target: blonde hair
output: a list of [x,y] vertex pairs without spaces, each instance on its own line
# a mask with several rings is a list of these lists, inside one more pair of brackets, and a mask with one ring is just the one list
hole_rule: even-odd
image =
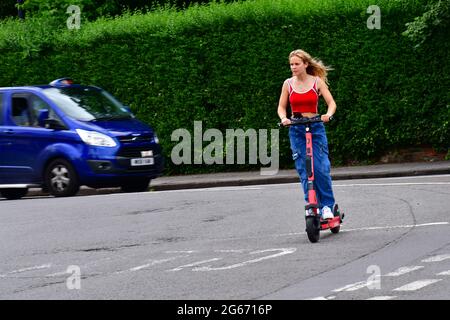
[[309,75],[317,76],[323,80],[328,85],[328,81],[327,77],[328,71],[333,70],[331,67],[324,65],[324,63],[320,60],[312,57],[310,54],[303,50],[299,49],[292,51],[289,55],[289,60],[294,56],[296,56],[303,60],[303,62],[308,64],[308,68],[307,66],[306,71]]

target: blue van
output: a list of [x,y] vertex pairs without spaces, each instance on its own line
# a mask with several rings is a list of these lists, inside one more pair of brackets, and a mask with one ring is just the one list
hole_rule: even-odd
[[71,196],[77,193],[81,184],[92,188],[119,187],[126,192],[138,192],[147,190],[151,179],[160,176],[163,170],[163,159],[161,147],[156,134],[152,128],[136,119],[129,109],[104,90],[98,87],[75,84],[68,78],[54,80],[48,85],[0,88],[0,194],[7,199],[16,199],[26,196],[29,187],[39,187],[55,196]]

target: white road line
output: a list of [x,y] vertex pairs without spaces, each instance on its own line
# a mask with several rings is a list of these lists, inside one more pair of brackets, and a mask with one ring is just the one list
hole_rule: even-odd
[[290,254],[296,251],[296,248],[279,248],[275,249],[271,249],[261,250],[250,252],[250,254],[255,254],[273,251],[281,251],[281,252],[267,256],[255,259],[244,261],[244,262],[231,265],[223,267],[216,267],[216,268],[208,266],[194,268],[193,271],[220,271],[227,270],[244,266],[250,264],[256,263],[265,260],[274,258],[288,254]]
[[190,253],[188,254],[192,253],[200,252],[197,250],[171,250],[169,251],[165,251],[165,253]]
[[445,260],[450,259],[450,254],[441,254],[443,255],[439,255],[435,256],[422,260],[422,262],[427,262],[425,263],[432,262],[440,262]]
[[396,296],[374,296],[376,297],[372,297],[365,300],[391,300],[396,298]]
[[332,290],[333,292],[337,292],[348,291],[350,289],[357,287],[365,286],[367,285],[367,281],[362,281],[358,282],[351,284],[345,286],[337,289]]
[[138,271],[155,265],[174,260],[178,258],[184,257],[188,257],[187,254],[186,256],[182,256],[170,258],[158,260],[155,260],[147,264],[131,268],[128,271],[134,272],[132,271]]
[[437,274],[437,276],[441,276],[450,275],[450,270],[446,270],[448,271],[444,271]]
[[350,292],[358,290],[369,286],[375,284],[373,283],[377,283],[373,281],[365,281],[359,284],[355,284],[355,285],[351,287],[346,289],[345,291]]
[[407,273],[411,272],[424,268],[424,266],[408,266],[404,267],[401,267],[395,271],[389,273],[383,276],[390,277],[394,277],[403,275]]
[[221,253],[242,253],[246,251],[247,251],[249,250],[241,249],[222,249],[220,250],[214,250],[214,252]]
[[367,183],[349,184],[336,184],[332,186],[335,187],[351,187],[370,186],[376,186],[374,187],[383,186],[402,186],[423,185],[450,185],[450,182],[418,182],[416,183],[412,182],[410,183],[375,183],[371,184]]
[[433,222],[435,223],[430,223],[411,225],[405,225],[389,226],[371,227],[367,227],[351,229],[346,229],[340,231],[342,232],[356,231],[371,230],[378,230],[387,229],[406,228],[421,227],[432,226],[445,225],[449,225],[450,223],[448,222]]
[[51,267],[51,264],[46,264],[42,265],[30,267],[20,269],[11,271],[5,274],[0,275],[0,277],[5,277],[9,275],[14,274],[30,271],[39,270],[49,268]]
[[[381,281],[379,276],[377,279],[373,280],[362,281],[347,285],[343,287],[333,290],[333,292],[340,292],[344,291],[349,292],[355,291],[363,288],[372,286],[377,284]],[[382,277],[393,277],[400,276],[407,273],[424,268],[423,266],[412,266],[408,267],[401,267],[395,271],[389,273],[385,275],[382,275]]]
[[[353,232],[379,230],[393,229],[404,228],[423,227],[434,226],[449,225],[450,222],[436,222],[432,223],[421,224],[411,225],[404,225],[390,226],[370,227],[366,227],[350,229],[341,229],[340,233],[341,232]],[[238,240],[251,239],[257,239],[271,237],[281,237],[298,236],[305,235],[307,232],[289,232],[291,233],[277,234],[271,234],[260,236],[238,237],[223,238],[209,239],[207,240],[216,241]]]
[[46,275],[44,276],[47,277],[57,277],[59,276],[68,275],[69,273],[65,271],[61,272],[59,272]]
[[172,269],[166,271],[179,271],[185,268],[194,267],[198,265],[204,264],[205,263],[217,261],[223,259],[221,258],[215,258],[211,259],[200,261],[185,265]]
[[431,175],[433,176],[428,175],[414,176],[394,177],[376,178],[370,178],[370,180],[409,180],[418,179],[423,180],[429,178],[445,178],[450,177],[450,174],[441,174],[437,175]]
[[413,291],[421,289],[429,285],[433,284],[442,280],[443,279],[427,279],[423,280],[419,280],[408,284],[398,288],[392,290],[395,291]]
[[172,261],[176,259],[185,257],[189,257],[189,255],[181,255],[183,256],[179,256],[163,259],[157,260],[153,260],[149,263],[142,265],[137,266],[129,269],[115,272],[115,274],[119,274],[127,272],[133,272],[145,269],[153,266],[156,265],[167,262]]

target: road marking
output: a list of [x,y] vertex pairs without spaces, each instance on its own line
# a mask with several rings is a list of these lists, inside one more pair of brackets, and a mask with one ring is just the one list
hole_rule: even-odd
[[44,276],[47,277],[56,277],[64,275],[68,275],[69,273],[65,271],[61,272],[59,272],[46,275]]
[[[375,284],[379,283],[381,281],[380,277],[376,277],[378,278],[374,280],[361,281],[351,284],[345,286],[337,289],[333,290],[333,292],[340,292],[345,291],[349,292],[358,290],[367,287],[371,288],[370,287]],[[407,273],[424,268],[423,266],[411,266],[409,267],[401,267],[396,270],[385,275],[382,275],[382,277],[393,277],[400,276]]]
[[446,270],[448,271],[444,271],[437,274],[438,276],[449,275],[450,275],[450,270]]
[[390,226],[370,227],[357,228],[353,229],[349,229],[341,230],[341,232],[344,231],[346,232],[351,231],[362,231],[375,230],[388,229],[407,228],[420,227],[435,226],[442,225],[446,225],[450,224],[449,222],[437,222],[433,223],[429,223],[412,225],[404,225]]
[[42,265],[30,267],[20,269],[11,271],[5,274],[1,274],[0,277],[5,277],[9,275],[14,274],[30,271],[39,270],[49,268],[51,267],[51,264],[46,264]]
[[450,177],[450,174],[440,174],[436,175],[432,175],[432,177],[429,175],[413,176],[395,177],[376,178],[370,178],[370,180],[407,180],[418,179],[422,180],[428,178],[446,178]]
[[265,260],[274,258],[288,254],[290,254],[296,251],[296,248],[278,248],[276,249],[271,249],[261,250],[250,252],[250,254],[255,254],[273,251],[281,251],[281,252],[267,256],[262,257],[257,259],[254,259],[235,264],[228,266],[222,267],[218,267],[214,268],[209,266],[194,268],[193,271],[220,271],[227,270],[240,267],[259,262]]
[[350,292],[354,291],[367,287],[370,289],[375,285],[376,286],[380,284],[380,276],[376,276],[376,280],[372,280],[362,281],[347,285],[343,287],[337,289],[331,290],[334,292],[341,292],[343,291]]
[[345,229],[340,231],[340,232],[359,231],[377,230],[388,229],[406,228],[421,227],[433,226],[446,225],[450,224],[449,222],[436,222],[432,223],[419,224],[411,225],[405,225],[389,226],[371,227],[367,227],[351,229]]
[[395,291],[413,291],[421,289],[429,285],[433,284],[442,280],[443,279],[428,279],[424,280],[419,280],[408,284],[398,288],[392,290]]
[[246,251],[247,250],[241,249],[232,249],[226,250],[228,249],[224,249],[222,250],[214,250],[214,252],[221,253],[242,253]]
[[416,182],[418,183],[413,182],[407,183],[409,182],[405,183],[375,183],[371,184],[367,183],[349,184],[336,184],[332,186],[335,187],[350,187],[371,186],[377,186],[375,187],[382,186],[402,186],[423,185],[450,185],[450,182]]
[[327,297],[321,296],[312,298],[308,299],[305,300],[332,300],[336,298],[336,296],[329,296]]
[[185,268],[194,267],[198,265],[204,264],[205,263],[217,261],[223,259],[221,258],[215,258],[211,259],[200,261],[185,265],[172,269],[166,271],[179,271]]
[[[340,233],[341,232],[353,232],[379,230],[406,228],[436,226],[449,225],[450,222],[433,222],[435,223],[430,223],[411,225],[384,226],[376,227],[366,227],[350,229],[341,229]],[[212,238],[207,240],[214,241],[244,240],[247,239],[258,239],[272,237],[284,237],[306,235],[306,232],[289,232],[291,233],[275,234],[271,234],[260,236],[239,237],[219,238]]]
[[181,255],[183,256],[178,256],[165,259],[157,260],[153,260],[149,263],[131,268],[129,269],[116,272],[114,273],[116,274],[120,274],[126,272],[133,272],[148,268],[155,265],[167,262],[172,261],[179,258],[187,257],[190,255]]
[[394,277],[403,275],[407,273],[411,272],[424,268],[424,266],[409,266],[405,267],[401,267],[395,271],[389,273],[383,276],[390,277]]
[[347,291],[355,287],[360,287],[364,285],[365,286],[367,285],[367,281],[361,281],[359,282],[358,282],[351,284],[345,286],[337,289],[331,290],[334,292],[338,292]]
[[365,300],[391,300],[397,297],[395,296],[374,296],[376,297],[372,297]]
[[435,256],[422,260],[422,262],[440,262],[445,260],[450,259],[450,254],[441,254],[443,255],[439,255]]

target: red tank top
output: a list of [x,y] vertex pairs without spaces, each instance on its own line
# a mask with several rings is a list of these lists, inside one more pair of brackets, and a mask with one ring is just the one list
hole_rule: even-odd
[[317,90],[317,76],[316,78],[313,87],[307,91],[303,92],[298,92],[293,89],[292,83],[293,79],[292,78],[288,80],[289,88],[289,100],[291,107],[292,113],[318,113],[318,104],[319,96]]

